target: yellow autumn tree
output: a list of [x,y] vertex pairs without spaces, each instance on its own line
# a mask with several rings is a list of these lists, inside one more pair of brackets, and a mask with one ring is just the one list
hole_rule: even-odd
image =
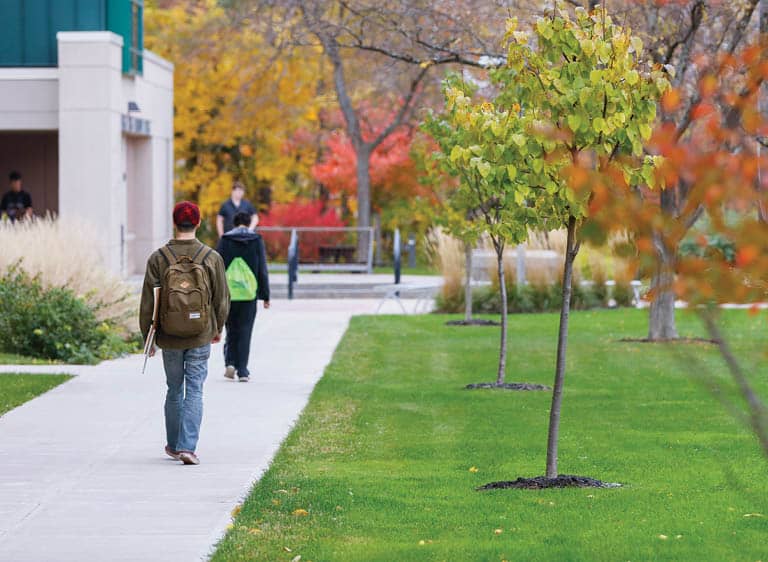
[[232,17],[216,0],[195,0],[162,8],[152,3],[147,4],[145,16],[145,47],[174,62],[175,148],[175,185],[176,197],[197,200],[205,217],[214,216],[221,202],[228,197],[233,180],[238,179],[245,183],[249,198],[259,205],[262,188],[269,188],[273,201],[286,201],[313,188],[310,169],[316,160],[319,105],[324,102],[316,93],[321,53],[303,49],[301,57],[279,52],[249,25]]

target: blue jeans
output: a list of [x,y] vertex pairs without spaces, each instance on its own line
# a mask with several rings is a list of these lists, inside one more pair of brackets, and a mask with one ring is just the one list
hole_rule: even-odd
[[167,445],[173,450],[194,452],[198,441],[203,409],[202,390],[207,374],[211,344],[206,344],[199,347],[183,350],[163,350],[162,354],[167,384],[167,391],[165,403],[165,418],[167,438]]

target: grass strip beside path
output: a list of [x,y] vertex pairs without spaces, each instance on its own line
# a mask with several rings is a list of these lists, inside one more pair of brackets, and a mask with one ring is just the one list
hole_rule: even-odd
[[30,364],[39,365],[45,365],[56,364],[57,362],[49,360],[31,357],[10,353],[0,352],[0,365],[26,365]]
[[0,416],[14,408],[46,392],[68,380],[73,377],[63,374],[51,375],[25,374],[20,373],[16,374],[0,374]]
[[[768,466],[751,434],[726,413],[705,388],[685,374],[686,367],[711,366],[720,380],[728,382],[714,347],[706,344],[656,345],[617,342],[622,337],[644,335],[648,312],[626,310],[573,313],[560,445],[560,468],[564,472],[624,483],[621,489],[509,490],[476,493],[475,487],[489,482],[543,474],[550,392],[463,391],[465,384],[494,380],[498,329],[445,327],[446,316],[355,318],[298,423],[242,507],[214,556],[215,561],[257,560],[346,561],[433,561],[528,560],[608,561],[625,560],[768,560]],[[508,380],[552,384],[557,314],[511,316]],[[727,313],[728,329],[735,350],[746,357],[760,393],[768,391],[765,363],[759,344],[765,333],[765,319],[737,311]],[[703,336],[694,317],[681,313],[678,323],[684,336]]]

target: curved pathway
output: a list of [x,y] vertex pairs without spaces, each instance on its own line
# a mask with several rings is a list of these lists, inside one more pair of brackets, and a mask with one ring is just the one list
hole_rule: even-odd
[[[264,471],[306,403],[353,315],[374,312],[378,300],[275,301],[269,311],[260,310],[256,321],[251,358],[251,383],[243,384],[223,379],[222,345],[214,345],[204,394],[205,410],[199,449],[201,466],[184,466],[164,456],[163,400],[165,387],[161,358],[152,358],[145,374],[141,375],[141,355],[93,366],[1,366],[3,372],[65,372],[79,375],[70,381],[0,417],[0,560],[17,562],[102,561],[189,561],[205,559],[230,523],[230,512]],[[390,303],[382,312],[399,310]]]

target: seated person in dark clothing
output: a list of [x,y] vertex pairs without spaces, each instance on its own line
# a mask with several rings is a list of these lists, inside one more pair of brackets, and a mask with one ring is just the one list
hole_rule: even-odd
[[11,221],[22,220],[25,218],[31,218],[33,214],[32,201],[30,194],[22,190],[21,173],[14,171],[9,174],[10,186],[10,190],[5,193],[0,201],[0,220],[5,213]]
[[231,197],[222,204],[216,218],[216,226],[219,237],[223,236],[227,232],[236,226],[234,223],[234,216],[238,213],[248,213],[250,222],[246,225],[253,231],[258,223],[258,215],[255,208],[248,200],[244,199],[245,187],[242,183],[235,181],[232,187]]
[[226,324],[226,338],[224,347],[225,363],[225,377],[232,379],[237,375],[239,381],[248,382],[250,374],[248,366],[252,330],[257,310],[257,300],[263,300],[265,309],[270,307],[270,294],[265,245],[260,235],[249,229],[252,218],[248,212],[241,212],[234,216],[234,228],[222,236],[218,243],[216,250],[224,260],[225,268],[229,268],[235,258],[242,258],[258,282],[254,300],[237,300],[233,296]]

